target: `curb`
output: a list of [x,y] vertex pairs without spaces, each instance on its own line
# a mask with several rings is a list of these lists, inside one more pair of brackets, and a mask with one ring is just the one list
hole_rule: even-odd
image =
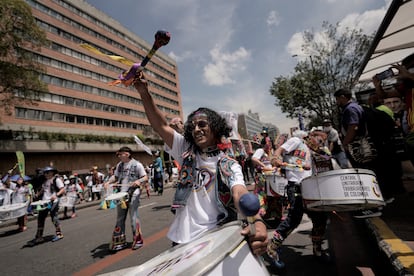
[[384,252],[389,259],[392,265],[398,274],[406,276],[410,275],[414,275],[414,252],[411,248],[395,235],[395,234],[386,224],[381,218],[375,217],[377,218],[371,218],[364,220],[370,230],[372,231],[377,241],[380,250]]

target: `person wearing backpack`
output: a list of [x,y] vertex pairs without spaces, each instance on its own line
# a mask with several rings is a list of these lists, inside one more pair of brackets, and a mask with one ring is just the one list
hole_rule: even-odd
[[38,222],[38,226],[35,238],[27,243],[30,247],[38,244],[44,242],[43,234],[44,230],[45,221],[49,212],[52,219],[55,229],[56,235],[52,238],[52,242],[58,241],[63,238],[61,227],[58,215],[59,207],[59,200],[65,193],[65,186],[62,180],[57,173],[58,172],[56,168],[49,166],[42,169],[45,178],[41,188],[36,195],[37,200],[50,200],[49,207],[43,210],[39,211],[37,222]]

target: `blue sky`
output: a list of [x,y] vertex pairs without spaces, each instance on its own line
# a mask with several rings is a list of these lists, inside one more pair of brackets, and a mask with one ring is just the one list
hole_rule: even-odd
[[184,113],[185,117],[192,111],[201,106],[213,108],[218,111],[231,111],[246,114],[248,110],[259,113],[261,120],[276,125],[283,132],[287,132],[290,127],[297,126],[297,120],[288,119],[275,104],[275,98],[268,92],[274,78],[281,75],[290,76],[299,56],[300,59],[301,33],[306,30],[312,30],[316,33],[320,30],[324,20],[332,24],[340,23],[341,27],[357,27],[369,34],[376,31],[384,16],[391,0],[260,0],[256,1],[238,0],[155,0],[148,1],[122,0],[103,1],[99,0],[85,0],[90,4],[108,15],[152,45],[155,32],[160,29],[169,31],[172,37],[170,43],[160,50],[177,61]]

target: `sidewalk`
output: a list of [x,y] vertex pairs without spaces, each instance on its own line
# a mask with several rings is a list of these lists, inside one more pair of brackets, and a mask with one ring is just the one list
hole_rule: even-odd
[[404,186],[407,192],[406,194],[396,196],[393,202],[384,207],[381,217],[365,219],[366,224],[376,238],[379,248],[384,252],[399,275],[414,275],[414,169],[409,162],[403,162],[404,178]]

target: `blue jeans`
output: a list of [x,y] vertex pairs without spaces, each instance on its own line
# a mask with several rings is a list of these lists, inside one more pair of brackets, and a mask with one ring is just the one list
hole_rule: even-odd
[[351,165],[347,157],[345,152],[343,151],[340,152],[336,154],[333,154],[334,159],[336,160],[341,168],[342,169],[352,168],[351,167]]

